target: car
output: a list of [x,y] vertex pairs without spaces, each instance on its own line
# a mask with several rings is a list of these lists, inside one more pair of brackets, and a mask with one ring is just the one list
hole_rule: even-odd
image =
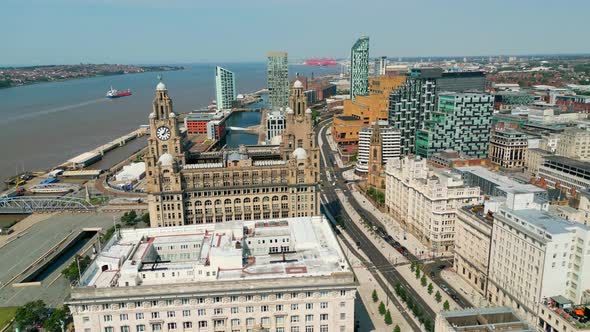
[[449,292],[449,288],[444,284],[440,285],[440,287],[443,291],[448,293]]
[[0,231],[0,235],[8,235],[14,232],[14,230],[10,228],[1,228]]
[[450,295],[453,300],[458,301],[459,299],[457,295],[456,294],[452,294]]

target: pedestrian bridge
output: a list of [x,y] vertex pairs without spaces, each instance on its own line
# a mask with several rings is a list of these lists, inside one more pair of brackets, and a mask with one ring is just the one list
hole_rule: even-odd
[[79,198],[59,196],[41,196],[37,197],[33,196],[22,196],[20,197],[12,197],[0,198],[0,214],[27,214],[35,212],[73,211],[88,212],[95,210],[95,206]]

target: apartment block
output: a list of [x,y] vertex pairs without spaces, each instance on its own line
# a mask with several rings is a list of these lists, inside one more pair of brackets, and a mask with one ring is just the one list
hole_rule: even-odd
[[289,97],[288,62],[288,53],[284,52],[277,51],[267,53],[267,86],[269,91],[268,98],[268,103],[271,108],[277,109],[283,107],[288,107]]
[[480,204],[482,200],[479,188],[466,186],[460,176],[447,170],[429,167],[425,159],[413,156],[409,156],[402,159],[389,159],[386,168],[386,205],[392,216],[401,222],[403,228],[414,234],[422,242],[435,251],[448,251],[453,249],[456,233],[457,210],[463,206]]
[[369,37],[363,36],[356,41],[351,49],[350,79],[350,99],[355,100],[357,96],[368,95],[369,64]]
[[67,302],[72,313],[76,332],[187,331],[300,331],[335,331],[354,332],[354,306],[357,282],[327,220],[323,216],[243,222],[237,222],[128,230],[118,231],[102,249],[82,276],[79,285],[73,288]]
[[[400,134],[398,130],[386,125],[380,126],[381,142],[381,160],[384,165],[387,161],[393,158],[400,158]],[[372,133],[373,131],[373,126],[369,127],[361,128],[356,166],[355,171],[359,173],[368,173],[369,158]]]

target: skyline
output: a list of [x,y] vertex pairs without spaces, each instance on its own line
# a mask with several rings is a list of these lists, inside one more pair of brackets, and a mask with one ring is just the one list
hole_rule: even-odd
[[[584,14],[590,7],[590,3],[574,0],[563,3],[526,0],[515,3],[507,0],[496,0],[493,6],[461,0],[442,3],[432,0],[412,2],[374,0],[362,4],[368,11],[358,12],[359,3],[329,0],[318,3],[308,0],[289,2],[274,0],[256,0],[245,4],[237,0],[230,0],[220,4],[211,2],[193,3],[187,0],[161,1],[115,0],[87,0],[82,3],[72,0],[57,0],[49,4],[40,0],[7,0],[4,6],[7,26],[17,27],[1,47],[3,66],[81,63],[165,63],[264,62],[266,52],[272,50],[288,51],[292,60],[314,57],[346,58],[354,41],[362,35],[371,37],[370,56],[407,57],[440,57],[549,54],[588,54],[590,48],[576,41],[584,38]],[[569,8],[577,8],[562,15]],[[286,13],[293,17],[285,20]]]

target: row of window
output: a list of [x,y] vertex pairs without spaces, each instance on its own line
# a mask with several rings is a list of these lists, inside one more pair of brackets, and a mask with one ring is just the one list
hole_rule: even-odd
[[[303,327],[297,326],[293,326],[290,328],[290,332],[314,332],[314,326],[310,325]],[[153,323],[150,327],[150,331],[162,331],[162,323]],[[136,325],[135,332],[144,332],[148,331],[145,325]],[[167,323],[168,330],[174,330],[178,329],[178,325],[175,323]],[[329,332],[330,330],[328,325],[320,325],[319,332]],[[182,326],[185,329],[191,329],[193,326],[192,322],[184,322]],[[130,326],[123,326],[120,328],[120,332],[131,332]],[[276,327],[273,332],[287,332],[287,330],[283,327]],[[112,327],[105,327],[103,332],[115,332],[115,329]],[[206,320],[199,323],[199,328],[207,328]],[[342,332],[346,331],[346,326],[342,325],[338,330]],[[231,332],[240,332],[243,330],[237,329],[232,329]],[[86,328],[83,332],[92,332],[90,328]],[[246,332],[253,332],[253,329],[246,329]],[[204,322],[204,325],[200,324]]]

